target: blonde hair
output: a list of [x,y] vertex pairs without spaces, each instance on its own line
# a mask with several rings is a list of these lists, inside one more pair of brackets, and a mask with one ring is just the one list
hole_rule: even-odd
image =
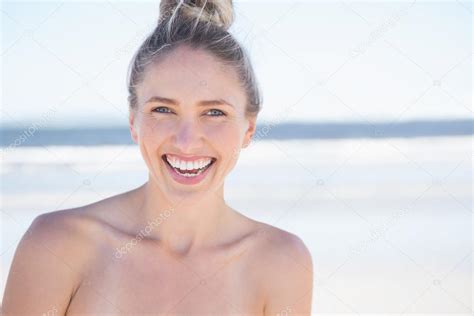
[[128,81],[128,88],[129,94],[128,99],[131,110],[137,108],[137,102],[136,87],[142,82],[147,66],[155,62],[161,57],[171,52],[180,45],[188,45],[194,49],[203,49],[211,54],[224,64],[232,66],[236,70],[241,84],[247,94],[246,115],[257,115],[261,109],[262,98],[258,86],[254,71],[247,53],[244,48],[228,31],[234,20],[232,0],[162,0],[160,4],[160,12],[157,25],[153,32],[147,37],[133,57],[129,70]]

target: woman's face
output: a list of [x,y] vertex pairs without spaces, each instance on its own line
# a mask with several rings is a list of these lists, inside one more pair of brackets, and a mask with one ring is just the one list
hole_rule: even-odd
[[143,157],[151,174],[162,191],[168,194],[179,194],[183,192],[200,192],[217,190],[223,185],[224,179],[235,165],[241,148],[246,147],[255,131],[255,118],[245,117],[246,95],[238,80],[236,71],[231,67],[222,65],[210,54],[202,50],[194,50],[186,46],[180,46],[156,63],[148,66],[142,82],[137,88],[137,109],[130,112],[130,127],[133,140],[139,145]]

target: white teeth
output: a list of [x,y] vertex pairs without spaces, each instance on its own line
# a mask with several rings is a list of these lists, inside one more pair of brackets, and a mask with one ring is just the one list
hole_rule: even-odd
[[174,157],[169,157],[166,154],[166,158],[169,163],[175,168],[179,168],[181,170],[185,170],[202,169],[210,164],[212,160],[209,158],[200,159],[195,161],[182,161]]
[[192,170],[193,168],[193,162],[191,161],[187,161],[186,168],[186,170]]

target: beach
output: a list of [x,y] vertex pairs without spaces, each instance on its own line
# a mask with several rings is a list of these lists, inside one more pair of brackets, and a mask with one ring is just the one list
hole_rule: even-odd
[[[225,198],[228,204],[248,216],[296,234],[303,240],[312,254],[314,270],[313,314],[395,314],[414,313],[422,315],[444,314],[472,315],[472,136],[442,137],[393,138],[264,140],[256,141],[242,151],[238,163],[225,181]],[[114,145],[110,146],[44,146],[3,149],[2,184],[2,228],[1,239],[2,266],[1,297],[4,290],[6,279],[18,241],[36,216],[43,213],[85,205],[139,186],[147,181],[147,168],[136,145]]]

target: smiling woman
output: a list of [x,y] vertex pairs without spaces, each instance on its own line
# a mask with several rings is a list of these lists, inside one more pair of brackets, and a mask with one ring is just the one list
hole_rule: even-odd
[[[235,314],[254,315],[273,315],[277,313],[310,315],[312,296],[312,261],[308,250],[299,237],[283,230],[249,218],[227,205],[224,199],[224,180],[236,164],[241,149],[248,146],[254,134],[261,101],[253,69],[245,51],[228,31],[233,19],[232,1],[165,1],[161,2],[159,23],[134,56],[129,77],[129,126],[133,141],[138,145],[149,172],[149,180],[138,188],[86,206],[47,213],[36,218],[18,246],[6,286],[3,309],[6,315],[39,314],[54,308],[62,315],[120,313],[226,315]],[[55,259],[39,249],[40,244],[47,244]],[[56,258],[67,258],[67,265]]]

